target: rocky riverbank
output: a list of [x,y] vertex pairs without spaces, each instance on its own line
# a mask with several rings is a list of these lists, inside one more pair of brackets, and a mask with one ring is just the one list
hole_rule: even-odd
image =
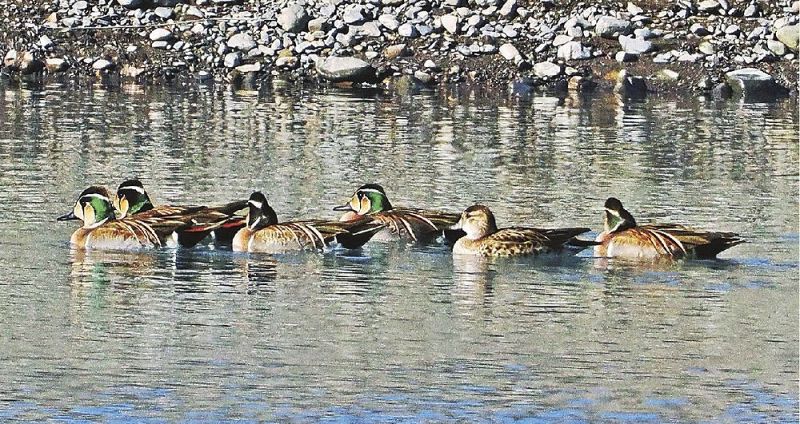
[[541,0],[313,0],[248,1],[228,0],[0,0],[0,54],[4,55],[0,75],[7,81],[81,81],[98,79],[106,83],[228,82],[255,86],[273,77],[344,84],[432,86],[459,82],[499,84],[521,93],[541,87],[569,90],[614,89],[634,96],[652,92],[709,92],[721,98],[737,92],[762,98],[798,93],[798,1],[660,0],[633,2],[588,2]]

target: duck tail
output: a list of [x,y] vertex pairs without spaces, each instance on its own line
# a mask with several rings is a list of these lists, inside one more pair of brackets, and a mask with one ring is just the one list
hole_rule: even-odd
[[361,247],[375,235],[386,227],[386,224],[380,222],[369,218],[356,221],[351,221],[348,226],[348,231],[336,235],[336,239],[339,244],[348,249],[356,249]]

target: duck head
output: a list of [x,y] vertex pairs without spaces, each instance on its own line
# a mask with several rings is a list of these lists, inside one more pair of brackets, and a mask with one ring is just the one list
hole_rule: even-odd
[[153,205],[141,182],[135,178],[124,182],[117,188],[117,197],[114,202],[114,206],[117,210],[119,220],[127,216],[153,209]]
[[383,187],[377,184],[365,184],[358,188],[352,197],[346,204],[332,208],[336,211],[354,212],[359,215],[366,215],[391,210],[392,206],[387,197]]
[[604,208],[604,230],[607,232],[616,232],[636,227],[636,222],[634,218],[623,206],[620,200],[611,196],[605,201]]
[[256,231],[265,227],[279,223],[275,212],[268,203],[266,197],[262,193],[257,191],[252,193],[248,201],[247,226],[252,231]]
[[95,228],[110,220],[115,219],[114,212],[114,208],[110,199],[108,191],[104,187],[96,186],[92,186],[83,191],[79,196],[72,211],[56,219],[59,221],[78,219],[83,221],[83,228]]
[[495,217],[488,207],[481,205],[475,205],[466,209],[462,214],[460,220],[451,229],[460,229],[465,232],[468,239],[475,240],[485,237],[497,231],[497,227]]

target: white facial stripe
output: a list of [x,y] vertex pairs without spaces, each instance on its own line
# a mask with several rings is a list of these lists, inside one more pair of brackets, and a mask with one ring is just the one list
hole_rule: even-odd
[[255,228],[262,219],[263,218],[262,216],[258,216],[256,220],[250,225],[250,228],[251,230]]
[[94,193],[89,193],[91,194],[87,194],[80,197],[83,198],[88,197],[97,198],[98,198],[107,202],[111,202],[110,201],[108,198],[108,197],[98,194]]
[[606,211],[612,214],[617,217],[620,217],[620,215],[618,211],[613,210],[606,208]]
[[139,193],[144,194],[145,192],[144,188],[137,186],[129,185],[131,186],[123,186],[118,189],[118,191],[127,190],[133,190],[139,192]]
[[264,203],[253,200],[248,200],[248,203],[253,206],[259,209],[263,208],[263,204]]
[[360,189],[359,191],[363,192],[367,192],[378,193],[383,194],[380,190],[368,188],[366,189]]

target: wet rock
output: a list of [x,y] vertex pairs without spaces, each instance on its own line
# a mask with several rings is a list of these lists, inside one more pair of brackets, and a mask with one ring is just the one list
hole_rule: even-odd
[[458,31],[459,23],[459,19],[457,15],[451,14],[445,14],[440,19],[442,26],[448,33],[452,34],[456,34]]
[[342,82],[346,81],[353,82],[364,82],[373,81],[376,77],[376,70],[372,65],[360,59],[352,57],[341,57],[334,56],[317,61],[316,68],[318,74],[327,80],[333,82]]
[[723,82],[714,86],[712,90],[712,96],[717,99],[726,99],[732,97],[733,91],[727,83]]
[[600,36],[606,38],[614,38],[621,34],[626,34],[630,31],[631,25],[630,21],[620,19],[610,16],[601,16],[597,21],[595,28],[595,33]]
[[45,65],[48,72],[53,73],[62,72],[66,70],[69,66],[65,59],[61,58],[47,58],[45,61]]
[[127,9],[135,9],[140,8],[143,4],[143,0],[117,0],[118,4],[123,7]]
[[92,67],[94,70],[98,71],[107,70],[112,68],[115,66],[114,63],[106,59],[101,58],[93,62]]
[[632,76],[628,71],[623,69],[618,75],[614,91],[623,96],[630,97],[644,97],[647,93],[647,86],[644,78],[640,76]]
[[557,64],[550,62],[540,62],[533,65],[533,69],[534,73],[537,77],[553,77],[557,76],[561,74],[561,66]]
[[590,59],[592,56],[592,52],[591,47],[583,46],[581,42],[575,41],[571,41],[559,47],[557,53],[557,57],[567,60],[581,60]]
[[248,52],[253,49],[257,47],[257,44],[253,38],[249,34],[245,33],[237,33],[230,37],[226,43],[230,48],[237,49],[243,52]]
[[149,37],[150,41],[168,41],[174,38],[172,32],[164,28],[157,28],[150,32]]
[[415,79],[416,79],[425,85],[430,85],[434,83],[435,82],[434,77],[430,74],[426,72],[417,70],[419,71],[415,71],[413,75]]
[[397,44],[387,47],[384,51],[384,56],[390,60],[394,59],[398,57],[407,56],[410,54],[410,50],[408,49],[407,44]]
[[284,8],[283,8],[277,18],[278,24],[284,31],[294,33],[299,32],[305,29],[310,18],[304,7],[298,4],[292,4]]
[[232,52],[225,55],[224,58],[223,63],[226,68],[234,68],[240,65],[242,61],[242,56],[241,52]]
[[784,26],[778,29],[775,33],[776,38],[780,41],[790,49],[794,51],[798,51],[798,39],[800,28],[800,26],[796,25],[790,25],[788,26]]
[[758,69],[752,68],[745,68],[733,71],[725,74],[726,80],[735,93],[741,94],[744,98],[751,98],[766,99],[778,97],[786,94],[786,90],[776,82],[772,76]]
[[641,39],[620,35],[618,40],[622,48],[626,53],[637,54],[642,54],[647,53],[653,50],[653,44],[649,41]]

